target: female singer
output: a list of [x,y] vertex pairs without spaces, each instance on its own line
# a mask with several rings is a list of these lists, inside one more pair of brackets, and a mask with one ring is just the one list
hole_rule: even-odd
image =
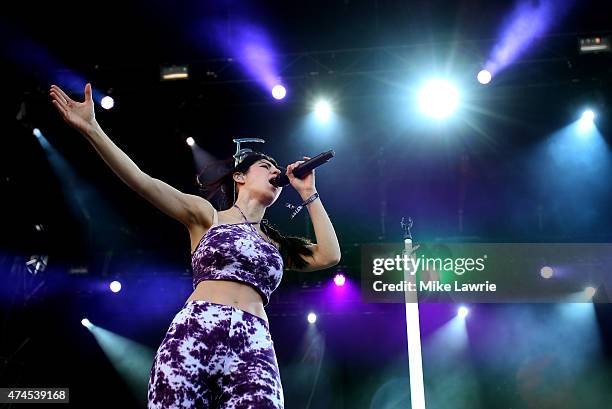
[[315,271],[333,266],[340,261],[340,249],[333,226],[316,192],[314,172],[301,179],[294,177],[292,171],[302,160],[287,166],[286,175],[303,200],[310,214],[316,237],[316,244],[300,238],[285,237],[262,220],[267,208],[276,201],[282,191],[269,182],[281,172],[275,160],[261,153],[250,152],[238,157],[233,168],[225,175],[209,186],[223,193],[238,192],[231,207],[219,211],[203,197],[183,193],[165,183],[146,174],[106,135],[95,119],[91,85],[86,84],[84,102],[76,102],[57,86],[50,86],[51,101],[67,123],[82,134],[121,180],[163,212],[184,224],[190,234],[194,277],[194,290],[183,307],[174,318],[155,358],[151,372],[148,395],[148,408],[284,408],[284,402],[279,369],[264,307],[282,279],[283,268],[301,271]]

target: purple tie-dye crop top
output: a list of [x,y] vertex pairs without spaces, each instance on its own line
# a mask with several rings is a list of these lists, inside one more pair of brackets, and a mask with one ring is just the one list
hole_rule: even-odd
[[268,304],[271,293],[277,288],[281,281],[283,272],[283,262],[282,257],[276,246],[266,241],[249,222],[217,225],[217,214],[215,211],[215,221],[208,231],[201,239],[192,256],[193,282],[194,290],[201,281],[208,280],[227,280],[240,282],[248,284],[255,288],[261,296],[264,304]]

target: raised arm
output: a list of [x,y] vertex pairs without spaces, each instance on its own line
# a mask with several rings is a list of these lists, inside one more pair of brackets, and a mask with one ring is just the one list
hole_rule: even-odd
[[189,228],[197,225],[208,228],[212,223],[214,209],[211,204],[201,197],[183,193],[162,181],[151,177],[140,169],[105,133],[95,119],[91,85],[87,84],[85,88],[85,102],[77,102],[68,97],[66,93],[57,86],[52,85],[50,91],[52,102],[67,123],[86,137],[101,157],[120,179],[135,191],[163,212],[181,222]]
[[[333,226],[320,198],[307,205],[307,207],[314,229],[316,240],[316,244],[311,245],[312,256],[302,256],[308,263],[307,267],[300,269],[294,269],[300,271],[315,271],[334,266],[339,263],[341,256],[340,246]],[[314,170],[303,179],[295,178],[292,173],[294,168],[304,161],[298,161],[288,166],[286,173],[292,185],[298,192],[304,201],[316,193]],[[304,157],[306,160],[311,158]]]

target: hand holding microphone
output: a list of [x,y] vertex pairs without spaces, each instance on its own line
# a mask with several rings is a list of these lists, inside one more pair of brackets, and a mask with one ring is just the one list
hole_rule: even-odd
[[[335,156],[335,152],[333,150],[329,150],[318,155],[312,158],[305,157],[307,160],[296,166],[292,168],[290,173],[295,177],[299,179],[305,178],[307,174],[317,167],[329,161],[333,157]],[[289,178],[285,173],[284,175],[280,175],[271,180],[270,179],[270,183],[278,187],[282,187],[288,185],[290,182]],[[290,170],[288,167],[288,171]]]

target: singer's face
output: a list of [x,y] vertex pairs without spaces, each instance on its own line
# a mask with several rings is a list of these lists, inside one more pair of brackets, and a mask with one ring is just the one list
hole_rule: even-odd
[[263,201],[268,205],[273,204],[279,196],[283,188],[276,187],[269,182],[271,180],[279,175],[281,171],[269,161],[265,159],[261,159],[250,166],[245,176],[245,181],[243,188],[248,189],[251,193],[257,196],[261,196]]

